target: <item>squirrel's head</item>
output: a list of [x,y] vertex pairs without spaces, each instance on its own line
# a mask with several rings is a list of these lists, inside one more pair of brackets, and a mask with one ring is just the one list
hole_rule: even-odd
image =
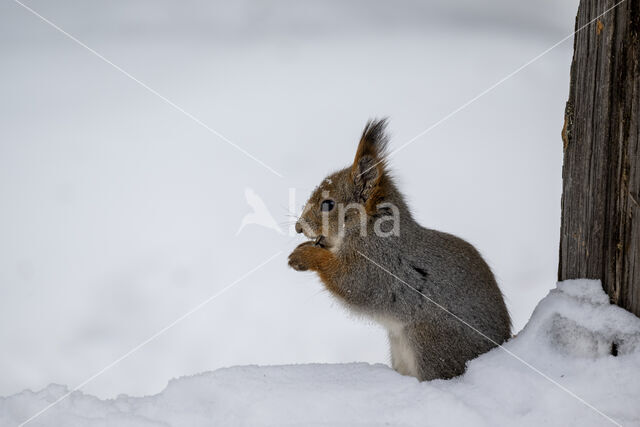
[[381,213],[389,210],[385,205],[394,187],[386,169],[386,149],[388,138],[385,132],[387,119],[368,121],[363,131],[352,165],[326,177],[310,196],[295,227],[297,233],[302,233],[318,245],[331,249],[337,249],[345,236],[351,232],[366,232],[369,222]]

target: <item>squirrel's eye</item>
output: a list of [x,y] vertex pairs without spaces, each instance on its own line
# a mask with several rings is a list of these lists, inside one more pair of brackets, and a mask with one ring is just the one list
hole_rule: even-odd
[[330,200],[328,199],[321,202],[321,211],[326,212],[331,211],[334,207],[335,204],[333,200]]

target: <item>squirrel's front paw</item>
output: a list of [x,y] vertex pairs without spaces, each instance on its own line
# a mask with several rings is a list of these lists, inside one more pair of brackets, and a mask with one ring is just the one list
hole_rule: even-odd
[[297,247],[289,256],[288,265],[297,271],[308,271],[311,267],[311,261],[313,256],[312,252],[316,249],[318,249],[313,246],[313,242],[304,242]]

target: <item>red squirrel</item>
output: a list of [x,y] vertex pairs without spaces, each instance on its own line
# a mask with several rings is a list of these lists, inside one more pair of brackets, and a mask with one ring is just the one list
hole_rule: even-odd
[[388,330],[392,367],[400,373],[424,380],[453,377],[462,374],[468,361],[500,344],[510,337],[511,321],[503,297],[492,272],[477,250],[469,243],[453,235],[423,227],[416,222],[388,170],[386,148],[389,142],[385,131],[386,120],[368,121],[361,136],[353,164],[330,175],[314,190],[296,224],[296,231],[305,235],[309,240],[299,245],[289,256],[289,265],[297,271],[311,270],[317,273],[327,289],[351,310],[369,317],[383,325]]

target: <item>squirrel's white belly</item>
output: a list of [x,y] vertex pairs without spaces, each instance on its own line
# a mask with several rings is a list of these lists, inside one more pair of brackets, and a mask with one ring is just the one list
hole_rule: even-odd
[[405,325],[393,319],[386,317],[379,317],[376,320],[387,329],[390,347],[392,367],[398,372],[403,375],[418,376],[416,359],[414,351],[407,338],[405,330]]

